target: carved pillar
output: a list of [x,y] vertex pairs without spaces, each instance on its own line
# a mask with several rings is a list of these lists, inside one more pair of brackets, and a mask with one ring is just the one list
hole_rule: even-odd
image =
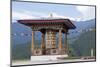
[[32,29],[32,39],[31,48],[32,56],[34,52],[33,53],[34,49],[34,37],[35,33]]
[[58,47],[60,49],[62,49],[62,31],[63,30],[59,29],[59,38],[58,42],[59,40]]
[[44,49],[45,47],[45,35],[46,34],[42,33],[42,37],[41,48]]

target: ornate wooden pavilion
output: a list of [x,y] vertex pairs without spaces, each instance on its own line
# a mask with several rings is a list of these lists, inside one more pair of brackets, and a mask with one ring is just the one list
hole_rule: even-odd
[[[31,50],[32,56],[36,56],[47,55],[61,55],[68,54],[68,49],[67,38],[67,34],[69,29],[75,29],[76,28],[74,24],[68,19],[61,19],[63,18],[59,19],[60,18],[56,19],[43,19],[29,20],[18,20],[18,22],[25,25],[30,27],[32,30],[32,37]],[[42,33],[41,48],[37,48],[39,49],[35,48],[34,38],[35,36],[34,32],[36,31],[40,31]],[[62,32],[65,36],[65,44],[63,47],[62,44]],[[56,47],[56,38],[57,40],[56,35],[58,32],[58,44]]]

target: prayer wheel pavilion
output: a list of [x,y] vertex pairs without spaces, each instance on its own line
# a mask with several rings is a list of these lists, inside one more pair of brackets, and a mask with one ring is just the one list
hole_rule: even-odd
[[[68,47],[67,38],[67,34],[69,29],[74,29],[76,28],[74,24],[72,23],[70,19],[58,18],[54,19],[52,18],[48,19],[50,18],[46,19],[36,19],[26,20],[28,19],[24,20],[26,19],[22,20],[18,20],[18,22],[31,28],[32,30],[32,34],[31,49],[31,60],[54,60],[58,58],[59,57],[68,57]],[[35,34],[34,35],[35,31],[40,31],[42,35],[41,38],[42,38],[41,43],[41,48],[35,48],[35,44],[36,45],[34,40]],[[64,40],[64,45],[62,45],[62,32],[64,35],[65,42]],[[58,41],[57,40],[56,35],[58,32]],[[56,42],[59,42],[58,43],[56,46]]]

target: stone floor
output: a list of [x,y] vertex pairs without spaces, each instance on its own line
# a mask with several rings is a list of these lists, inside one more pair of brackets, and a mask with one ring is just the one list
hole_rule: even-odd
[[95,59],[71,59],[63,60],[57,59],[59,60],[49,60],[45,61],[47,60],[43,61],[36,61],[24,60],[25,61],[22,60],[12,61],[12,66],[25,65],[32,65],[45,64],[58,63],[66,63],[79,62],[84,62],[95,61]]

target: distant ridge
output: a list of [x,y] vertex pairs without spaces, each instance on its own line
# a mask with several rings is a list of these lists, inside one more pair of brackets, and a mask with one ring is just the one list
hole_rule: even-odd
[[[16,34],[16,36],[12,35],[12,39],[11,37],[13,43],[11,44],[21,44],[26,43],[30,41],[31,41],[31,36],[24,36],[23,37],[19,35],[22,33],[30,34],[31,35],[31,29],[29,27],[16,22],[15,22],[11,24],[11,34]],[[78,21],[80,22],[73,21],[74,25],[75,23],[76,29],[72,30],[69,30],[69,33],[74,31],[77,30],[75,31],[82,29],[87,29],[92,27],[90,26],[95,26],[95,19],[91,19],[93,20],[83,21]],[[36,40],[40,40],[41,38],[41,33],[36,33]],[[71,38],[80,34],[81,33],[73,33],[67,36],[70,37],[71,37]],[[37,37],[38,35],[38,39]]]

